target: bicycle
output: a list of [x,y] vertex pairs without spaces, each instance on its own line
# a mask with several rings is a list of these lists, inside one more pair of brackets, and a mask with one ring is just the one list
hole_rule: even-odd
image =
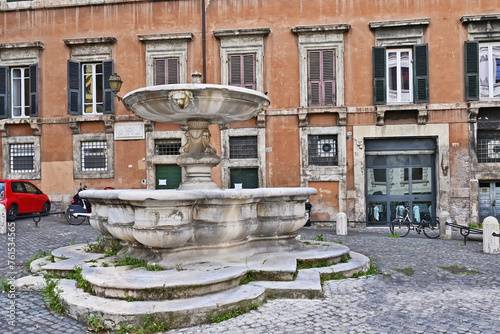
[[409,206],[405,206],[405,217],[400,216],[393,220],[390,224],[390,232],[401,237],[405,237],[411,230],[415,230],[419,235],[422,231],[426,237],[433,239],[438,238],[440,234],[440,224],[438,219],[434,220],[436,221],[422,219],[420,222],[415,222],[410,219],[410,210]]

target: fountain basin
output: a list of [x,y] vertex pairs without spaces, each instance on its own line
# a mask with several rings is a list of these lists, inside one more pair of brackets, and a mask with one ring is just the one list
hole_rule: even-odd
[[165,267],[170,267],[180,260],[186,263],[242,258],[263,252],[289,250],[301,248],[301,243],[294,241],[298,230],[306,224],[305,203],[309,196],[317,193],[315,188],[272,188],[212,190],[84,190],[79,195],[88,199],[94,205],[90,222],[93,228],[108,236],[121,240],[124,247],[123,252],[130,256],[153,260]]
[[123,99],[124,105],[138,116],[153,121],[180,124],[186,124],[188,120],[199,119],[207,120],[212,124],[228,123],[245,120],[254,117],[269,105],[270,101],[266,95],[257,91],[240,87],[210,84],[193,84],[181,84],[161,85],[137,89],[125,95]]

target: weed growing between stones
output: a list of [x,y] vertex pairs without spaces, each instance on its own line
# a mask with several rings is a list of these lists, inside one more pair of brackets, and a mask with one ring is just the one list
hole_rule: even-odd
[[91,315],[91,316],[88,317],[87,324],[88,328],[91,332],[98,333],[108,333],[109,331],[106,327],[102,322],[101,318],[97,317]]
[[43,298],[48,299],[45,303],[50,309],[63,316],[66,316],[67,305],[61,301],[60,297],[61,289],[57,288],[58,279],[53,279],[50,275],[46,275],[45,278],[46,282],[45,286],[42,290]]
[[324,238],[323,234],[321,234],[317,236],[312,239],[314,241],[325,241]]
[[415,268],[411,267],[406,267],[404,268],[394,268],[392,269],[398,272],[399,272],[408,276],[413,276],[414,272],[415,272]]
[[25,265],[26,270],[30,271],[30,266],[32,262],[38,259],[49,256],[50,254],[47,252],[42,250],[38,250],[38,251]]
[[116,255],[122,248],[120,244],[119,240],[113,239],[102,239],[98,237],[96,240],[96,243],[91,243],[84,246],[85,252],[90,253],[102,253],[107,257]]
[[0,286],[1,284],[2,291],[6,292],[10,292],[12,288],[12,285],[7,279],[3,278],[0,281]]
[[389,236],[389,237],[394,238],[399,238],[400,236],[396,233],[391,233]]
[[218,316],[210,315],[210,319],[212,323],[217,323],[225,321],[243,314],[256,309],[260,306],[255,302],[251,304],[250,308],[238,308],[222,315]]
[[240,285],[244,285],[256,280],[249,271],[242,279],[240,282]]
[[483,274],[483,273],[475,269],[468,268],[464,266],[456,265],[453,265],[449,266],[438,266],[439,268],[447,271],[454,274],[462,274],[466,275],[477,274]]
[[92,286],[90,282],[84,279],[81,273],[82,272],[82,268],[80,267],[76,267],[75,265],[74,270],[74,272],[64,278],[71,279],[77,280],[76,281],[76,286],[79,288],[83,289],[84,292],[88,293],[93,294],[92,290]]

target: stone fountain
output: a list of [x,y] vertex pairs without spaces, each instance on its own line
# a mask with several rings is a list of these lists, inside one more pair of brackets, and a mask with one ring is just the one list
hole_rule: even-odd
[[[69,307],[68,315],[84,321],[91,315],[101,317],[108,327],[116,329],[124,324],[140,324],[141,315],[152,314],[172,328],[208,322],[211,317],[237,308],[244,309],[263,303],[268,293],[278,296],[293,297],[319,297],[322,293],[320,278],[335,273],[349,276],[369,268],[369,259],[351,251],[345,246],[327,243],[305,244],[297,239],[298,231],[306,222],[305,203],[310,195],[316,194],[316,189],[304,187],[292,188],[220,189],[211,178],[211,169],[221,161],[210,143],[209,125],[246,120],[264,111],[270,102],[267,96],[257,91],[231,86],[203,84],[196,80],[191,84],[164,85],[138,89],[127,94],[123,99],[124,105],[136,115],[147,120],[187,125],[186,144],[181,147],[177,163],[184,168],[184,181],[177,190],[86,190],[79,194],[92,202],[91,226],[98,231],[108,240],[119,240],[122,249],[116,257],[106,258],[101,254],[85,253],[84,247],[68,246],[53,251],[56,263],[34,263],[35,267],[51,273],[66,273],[82,267],[82,275],[91,288],[90,294],[75,287],[74,281],[64,280],[59,281],[60,296]],[[144,268],[116,267],[108,265],[110,261],[125,257],[147,260],[149,264],[164,269],[160,271],[148,271]],[[316,268],[297,270],[298,264]],[[334,265],[343,259],[346,263]]]

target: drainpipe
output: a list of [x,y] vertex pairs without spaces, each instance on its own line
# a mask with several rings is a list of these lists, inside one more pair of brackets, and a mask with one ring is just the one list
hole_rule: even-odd
[[203,83],[206,83],[206,37],[205,18],[205,10],[206,12],[205,4],[205,0],[202,0],[202,51],[203,69],[202,71]]

